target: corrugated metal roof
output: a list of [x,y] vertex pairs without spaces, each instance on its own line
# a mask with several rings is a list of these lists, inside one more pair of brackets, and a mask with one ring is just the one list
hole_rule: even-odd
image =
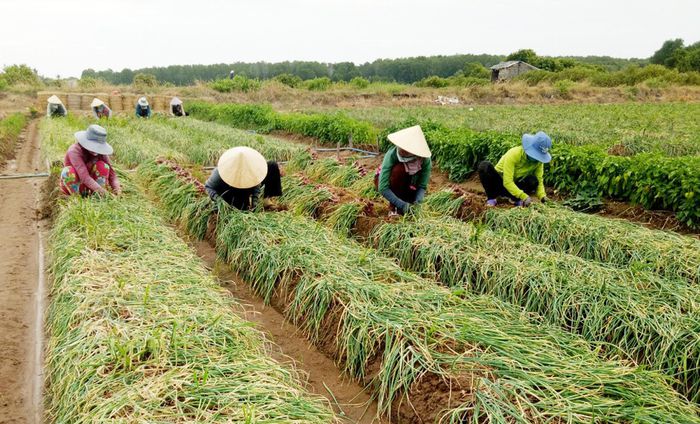
[[490,69],[494,70],[498,70],[510,67],[517,64],[521,62],[524,63],[529,66],[533,66],[518,60],[511,60],[513,61],[508,61],[499,63],[491,67]]

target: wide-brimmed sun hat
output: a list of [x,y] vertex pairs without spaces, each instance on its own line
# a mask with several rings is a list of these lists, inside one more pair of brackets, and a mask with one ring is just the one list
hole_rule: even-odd
[[106,129],[98,125],[93,124],[88,127],[86,131],[79,131],[75,133],[75,138],[82,147],[94,153],[105,155],[111,155],[113,152],[113,147],[106,142],[107,133]]
[[230,149],[223,153],[218,162],[217,167],[220,177],[230,186],[241,189],[246,189],[251,188],[261,183],[267,175],[268,167],[266,160],[257,150],[244,146],[239,146]]
[[178,105],[180,105],[184,102],[177,97],[173,97],[170,103],[171,106]]
[[535,134],[524,134],[522,138],[522,146],[526,154],[530,157],[542,163],[548,163],[551,161],[552,157],[548,150],[552,148],[552,139],[545,133],[540,131]]
[[105,103],[101,100],[97,98],[94,98],[91,104],[92,109],[93,108],[98,107],[102,105],[105,105]]
[[420,126],[414,126],[412,127],[406,128],[388,135],[388,138],[391,143],[404,150],[416,156],[423,158],[427,158],[431,157],[431,152],[427,142]]
[[140,97],[138,100],[138,104],[143,107],[145,107],[149,106],[148,99],[147,101],[146,97]]
[[57,95],[51,95],[47,100],[48,103],[51,104],[63,104],[59,97],[55,96]]

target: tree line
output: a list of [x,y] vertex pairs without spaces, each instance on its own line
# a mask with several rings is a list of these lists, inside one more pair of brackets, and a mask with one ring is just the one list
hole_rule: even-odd
[[[82,72],[82,77],[101,79],[114,84],[131,84],[137,74],[151,74],[160,82],[166,82],[178,85],[189,85],[199,81],[210,81],[228,77],[230,72],[253,79],[267,80],[282,75],[292,75],[304,80],[327,77],[334,81],[349,81],[359,77],[375,82],[394,82],[411,84],[432,76],[447,78],[464,71],[465,64],[471,63],[489,67],[522,52],[526,52],[525,59],[532,60],[532,56],[526,56],[533,50],[522,50],[507,57],[487,54],[476,55],[470,54],[439,56],[424,56],[396,59],[381,59],[358,65],[351,62],[327,63],[308,61],[290,61],[274,63],[263,62],[202,65],[176,65],[135,69],[124,69],[120,71],[87,69]],[[551,66],[552,70],[582,63],[598,66],[607,70],[618,70],[629,66],[649,63],[644,59],[624,59],[601,56],[555,58],[537,57],[535,66]]]

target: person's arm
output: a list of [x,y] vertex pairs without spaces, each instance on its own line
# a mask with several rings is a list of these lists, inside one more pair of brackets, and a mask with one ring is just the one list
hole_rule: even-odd
[[504,158],[503,169],[503,182],[504,186],[509,193],[520,200],[524,200],[529,196],[514,183],[515,165],[519,160],[519,156],[517,150],[507,152]]
[[99,116],[97,112],[97,108],[93,107],[92,109],[91,107],[93,114],[94,118],[99,119]]
[[537,196],[539,199],[543,199],[546,197],[546,193],[543,181],[544,168],[544,164],[543,163],[539,163],[535,174],[538,180]]
[[115,193],[120,194],[121,192],[121,187],[119,179],[113,166],[108,156],[103,156],[102,159],[110,167],[108,180],[111,187]]
[[221,194],[218,192],[221,187],[222,180],[221,180],[217,169],[215,168],[210,176],[205,183],[205,190],[209,196],[212,201],[217,202],[217,200],[221,198]]
[[254,187],[253,188],[251,194],[251,206],[250,211],[255,210],[258,203],[261,192],[261,187],[262,186],[258,185]]
[[104,193],[107,191],[97,183],[91,176],[83,159],[82,153],[78,149],[70,148],[68,152],[69,161],[75,170],[80,182],[93,192],[100,193]]
[[382,196],[394,206],[403,211],[407,208],[408,204],[396,196],[390,187],[390,178],[393,167],[398,159],[395,160],[396,156],[396,148],[394,147],[389,150],[385,155],[383,160],[378,183],[378,190]]
[[137,104],[135,109],[135,113],[136,117],[140,117],[139,109],[139,105]]
[[423,159],[423,162],[421,172],[420,170],[419,175],[417,182],[417,189],[415,201],[416,204],[421,203],[423,200],[427,191],[432,169],[432,161],[430,158]]

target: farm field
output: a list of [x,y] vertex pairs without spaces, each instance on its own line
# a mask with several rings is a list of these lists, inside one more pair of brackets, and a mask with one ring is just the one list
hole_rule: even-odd
[[[52,227],[47,233],[49,264],[44,403],[46,422],[371,422],[557,422],[700,423],[700,239],[646,228],[631,222],[584,214],[556,205],[519,209],[501,208],[485,211],[481,195],[455,188],[446,178],[434,181],[424,205],[413,218],[387,218],[387,207],[373,188],[372,179],[377,160],[317,151],[303,140],[260,134],[191,118],[117,119],[103,121],[115,150],[114,161],[126,191],[119,197],[72,199],[51,195]],[[338,366],[330,370],[364,388],[370,416],[349,419],[350,399],[335,398],[333,384],[320,391],[310,387],[304,365],[281,360],[265,324],[253,324],[240,314],[242,300],[233,299],[190,244],[197,239],[215,248],[219,265],[235,275],[268,307],[280,312],[298,336]],[[283,197],[262,203],[256,212],[246,214],[209,200],[201,185],[222,152],[233,145],[247,145],[284,164]],[[50,163],[53,179],[74,132],[91,122],[84,117],[70,116],[66,119],[41,119],[38,126],[42,162]]]

